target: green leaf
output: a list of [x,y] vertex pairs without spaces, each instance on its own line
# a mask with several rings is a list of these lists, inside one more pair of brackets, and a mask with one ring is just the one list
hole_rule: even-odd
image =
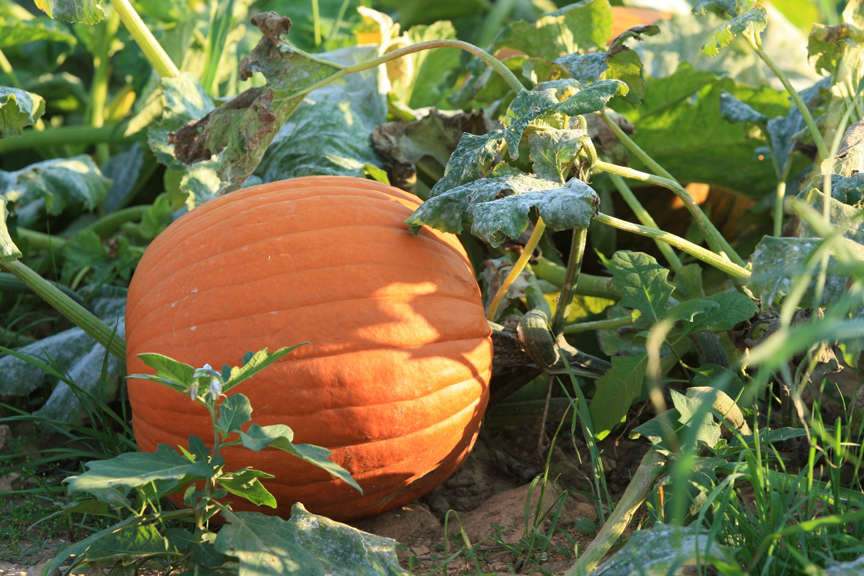
[[518,238],[528,227],[531,214],[536,211],[550,230],[584,229],[589,226],[599,206],[599,196],[591,187],[573,177],[561,187],[529,191],[487,201],[475,203],[471,208],[472,234],[483,239],[493,246],[498,246],[506,240]]
[[96,532],[81,540],[61,549],[43,569],[43,574],[55,574],[71,556],[75,558],[73,566],[78,564],[87,550],[100,540],[126,528],[133,524],[140,519],[136,516],[131,516],[123,520]]
[[[411,108],[416,109],[430,106],[449,107],[445,97],[452,91],[452,83],[448,83],[449,78],[460,70],[460,51],[452,48],[441,48],[433,50],[426,50],[401,58],[399,64],[409,72],[397,80],[391,77],[392,93]],[[438,39],[456,39],[456,30],[450,21],[440,21],[429,25],[415,26],[408,30],[407,37],[411,44]]]
[[349,526],[309,513],[299,504],[295,504],[289,521],[253,512],[225,512],[228,523],[220,532],[214,544],[217,551],[239,560],[239,576],[278,576],[287,575],[310,576],[401,576],[407,574],[399,566],[395,551],[396,541],[362,532]]
[[[836,175],[832,176],[832,199],[828,199],[829,208],[828,212],[830,220],[833,226],[844,228],[844,236],[860,244],[864,244],[864,222],[861,217],[861,206],[850,205],[860,201],[860,196],[864,190],[864,173],[847,178]],[[818,190],[812,190],[807,199],[808,203],[816,210],[821,213],[825,196]],[[799,225],[799,236],[812,236],[816,235],[803,220]],[[852,203],[836,200],[837,196],[847,198],[858,199]],[[833,186],[836,182],[837,188]]]
[[577,83],[570,82],[545,83],[537,86],[535,90],[521,92],[513,99],[503,121],[505,126],[504,135],[510,157],[515,160],[519,155],[519,144],[526,128],[534,122],[550,115],[563,114],[570,116],[576,116],[603,109],[610,99],[627,86],[617,81],[598,81],[587,87],[578,90],[575,94],[560,102],[559,97],[576,90]]
[[231,368],[229,377],[225,382],[223,386],[223,392],[227,392],[265,368],[276,362],[300,346],[306,344],[306,342],[292,346],[279,348],[271,353],[267,348],[258,351],[244,358],[243,364],[239,367]]
[[[76,422],[81,420],[88,410],[86,394],[93,395],[94,399],[109,401],[113,399],[125,374],[124,363],[113,355],[80,328],[75,327],[57,333],[22,347],[0,358],[0,395],[27,396],[42,385],[51,390],[51,394],[35,414],[62,422]],[[124,335],[124,311],[126,288],[102,287],[89,293],[89,303],[93,311],[110,326],[116,326],[118,338]],[[74,389],[68,383],[74,383]]]
[[703,51],[710,56],[715,56],[736,37],[742,35],[758,38],[767,25],[767,15],[765,9],[760,7],[740,14],[719,26],[703,45]]
[[497,166],[502,163],[501,155],[505,143],[503,130],[494,130],[481,135],[476,135],[468,133],[463,134],[456,147],[446,164],[445,175],[434,185],[429,196],[437,196],[451,189],[476,179],[491,176]]
[[249,398],[240,393],[236,393],[225,399],[218,407],[219,413],[216,425],[224,440],[231,433],[242,431],[242,426],[251,420],[251,415],[253,410]]
[[501,32],[494,42],[494,52],[503,48],[519,50],[528,55],[552,61],[564,54],[599,49],[605,46],[611,31],[612,15],[608,0],[583,0],[542,16],[532,23],[519,21],[511,24]]
[[125,453],[111,459],[84,463],[87,471],[79,475],[69,477],[64,480],[67,484],[70,492],[87,492],[99,497],[99,490],[118,489],[125,490],[137,488],[156,481],[168,481],[163,489],[163,493],[178,485],[182,481],[208,478],[213,471],[207,462],[192,462],[172,448],[164,444],[159,444],[156,452],[135,452]]
[[267,506],[274,509],[277,508],[277,502],[275,498],[263,485],[260,481],[260,478],[275,478],[270,474],[249,468],[245,468],[241,470],[221,475],[217,480],[218,484],[224,488],[230,493],[240,497],[244,498],[257,506]]
[[[170,381],[174,382],[182,390],[189,386],[193,381],[193,377],[195,369],[193,366],[186,364],[164,355],[156,353],[141,353],[138,356],[145,364],[156,371],[156,375]],[[130,375],[129,378],[137,378],[142,375]]]
[[735,122],[759,124],[765,124],[767,120],[766,116],[740,100],[728,92],[722,91],[720,97],[721,112],[730,122]]
[[188,123],[205,116],[214,108],[214,103],[196,78],[188,73],[184,72],[175,77],[161,79],[161,91],[162,115],[159,121],[148,130],[148,144],[160,162],[172,168],[185,170],[187,166],[175,158],[175,146],[171,134]]
[[814,67],[817,71],[832,74],[836,71],[841,60],[851,47],[864,44],[864,32],[846,23],[834,26],[830,26],[815,22],[808,37],[808,53]]
[[85,210],[92,211],[98,207],[110,187],[110,182],[105,178],[89,156],[83,155],[67,159],[61,158],[42,161],[13,172],[0,171],[0,195],[5,196],[6,200],[13,203],[18,224],[25,227],[34,225],[43,214],[56,215],[62,214],[71,215],[76,211]]
[[115,561],[121,561],[126,564],[132,561],[138,561],[167,554],[172,551],[169,542],[154,525],[139,525],[126,528],[96,541],[86,552],[85,563],[105,563]]
[[[375,127],[385,122],[387,117],[386,97],[381,91],[376,72],[373,70],[350,75],[309,93],[287,120],[279,121],[281,126],[254,174],[265,182],[300,176],[320,174],[365,177],[366,165],[379,165],[380,161],[375,154],[371,144],[370,136]],[[369,46],[343,50],[319,55],[337,62],[351,64],[375,57],[375,51]]]
[[0,17],[0,29],[3,33],[0,37],[0,49],[6,49],[36,41],[61,42],[73,47],[77,42],[75,36],[55,22],[43,17],[27,19],[12,16],[10,17]]
[[547,129],[530,134],[528,138],[533,169],[534,173],[541,178],[562,183],[568,179],[574,167],[576,157],[583,146],[584,138],[588,135],[586,130],[569,130]]
[[683,182],[702,182],[736,191],[751,198],[758,198],[774,193],[776,174],[771,163],[757,160],[756,149],[767,144],[767,140],[755,137],[751,125],[730,122],[724,115],[722,107],[722,94],[727,92],[769,118],[785,114],[789,109],[788,97],[783,93],[768,87],[751,88],[709,71],[698,70],[685,62],[669,77],[647,79],[643,101],[639,107],[626,112],[626,116],[637,129],[632,138],[659,163]]
[[261,427],[253,423],[246,432],[241,432],[241,439],[243,446],[256,451],[269,447],[275,448],[289,453],[326,471],[333,476],[342,480],[357,490],[362,493],[362,489],[351,476],[349,472],[328,458],[333,453],[325,448],[308,444],[293,444],[293,431],[290,427],[280,424]]
[[36,94],[15,88],[0,86],[0,137],[20,134],[25,127],[34,125],[45,112],[45,102],[43,98]]
[[591,576],[615,576],[623,574],[638,574],[646,576],[664,576],[687,573],[689,566],[698,571],[698,566],[712,565],[712,561],[722,562],[726,566],[737,566],[731,552],[724,546],[714,541],[707,535],[702,533],[698,526],[686,527],[667,525],[658,522],[649,530],[639,530],[633,533],[624,546],[610,557],[598,568],[591,572]]
[[693,9],[693,13],[704,16],[709,13],[713,13],[725,18],[734,18],[752,7],[754,3],[752,0],[700,0]]
[[104,17],[104,12],[102,8],[100,0],[35,0],[36,6],[43,11],[50,17],[55,19],[92,25],[101,21]]
[[[722,434],[720,426],[714,419],[710,405],[704,406],[707,401],[706,397],[693,397],[687,396],[671,388],[670,393],[673,405],[679,416],[679,421],[687,432],[679,431],[679,435],[682,439],[685,435],[692,437],[696,442],[700,442],[712,449],[720,439]],[[701,421],[695,421],[701,415]]]
[[712,332],[718,332],[731,330],[739,323],[752,318],[757,311],[757,304],[750,298],[739,291],[728,291],[713,294],[700,300],[714,304],[712,308],[694,319],[690,330],[706,330]]
[[[801,135],[805,132],[806,124],[797,106],[791,106],[785,116],[778,116],[770,119],[765,127],[769,137],[770,149],[776,164],[781,174],[786,173],[788,164],[791,160],[796,145]],[[821,89],[827,88],[829,84],[826,79],[815,84],[809,88],[799,92],[801,99],[809,108],[819,97]]]
[[612,282],[621,295],[619,302],[625,306],[638,310],[646,317],[655,322],[661,319],[664,315],[668,306],[668,301],[674,290],[674,286],[667,279],[669,270],[659,265],[654,257],[644,253],[628,251],[617,251],[612,259],[607,262],[607,266],[613,278]]
[[[817,274],[808,271],[811,255],[822,242],[822,238],[801,238],[764,236],[755,248],[752,257],[752,274],[748,285],[762,301],[763,306],[770,306],[774,300],[788,294],[794,280],[804,274],[808,274],[810,278],[808,296],[816,284]],[[838,267],[837,263],[832,257],[829,261],[827,279],[824,287],[823,302],[833,302],[847,292],[848,271]],[[861,254],[864,256],[864,246]]]
[[595,434],[599,440],[605,437],[618,424],[624,421],[631,405],[636,401],[642,398],[644,381],[647,364],[647,355],[643,354],[636,356],[615,356],[611,358],[612,365],[611,369],[597,380],[595,394],[590,404],[590,412]]

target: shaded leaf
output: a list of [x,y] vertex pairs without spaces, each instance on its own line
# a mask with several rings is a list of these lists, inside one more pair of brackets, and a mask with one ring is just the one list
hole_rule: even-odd
[[628,251],[618,251],[607,263],[607,267],[612,275],[614,285],[621,295],[620,304],[638,310],[646,317],[655,322],[662,318],[668,306],[668,301],[674,290],[674,286],[667,279],[669,270],[659,265],[654,257],[644,253]]
[[[796,145],[799,139],[806,131],[806,124],[797,106],[792,105],[785,116],[779,116],[769,119],[766,128],[769,138],[770,148],[779,172],[783,175],[787,170],[787,165],[791,160]],[[799,95],[804,103],[809,107],[816,101],[819,96],[820,90],[825,89],[829,86],[828,78],[804,90],[800,91]]]
[[567,130],[548,129],[532,133],[528,138],[533,169],[534,173],[541,178],[563,183],[567,180],[574,167],[575,158],[583,145],[583,140],[587,135],[587,130]]
[[767,122],[767,118],[761,113],[757,111],[728,92],[722,91],[720,97],[721,112],[729,121],[734,122],[762,124]]
[[[801,238],[764,236],[755,248],[752,257],[752,274],[748,285],[760,298],[764,306],[770,306],[774,300],[788,294],[794,280],[803,274],[809,274],[810,278],[810,291],[816,285],[817,275],[808,273],[808,264],[814,251],[823,240],[819,238]],[[830,302],[842,296],[847,291],[848,271],[838,267],[836,262],[832,257],[829,261],[827,279],[824,287],[823,302]],[[860,251],[864,256],[864,246]]]
[[430,192],[431,197],[437,196],[451,189],[476,179],[490,176],[498,165],[502,163],[501,155],[504,144],[504,133],[500,130],[494,130],[485,134],[477,135],[467,133],[463,134],[456,147],[447,162],[444,176],[437,182]]
[[0,86],[0,137],[20,134],[25,127],[34,125],[45,112],[45,102],[43,98],[36,94],[15,88]]
[[362,532],[349,526],[307,512],[301,504],[294,504],[290,520],[253,512],[225,512],[228,523],[219,533],[214,544],[217,551],[239,560],[239,576],[297,575],[302,576],[401,576],[405,573],[399,566],[395,551],[396,541]]
[[418,112],[418,118],[410,122],[399,120],[388,122],[375,127],[371,134],[371,143],[376,153],[386,161],[390,183],[396,187],[409,188],[416,176],[416,164],[422,160],[434,160],[441,168],[442,173],[450,156],[457,146],[463,133],[482,134],[488,131],[489,123],[481,110],[471,113],[442,111],[432,108]]
[[[321,174],[365,177],[366,165],[378,166],[380,162],[372,147],[370,136],[375,127],[385,122],[387,117],[386,96],[380,92],[377,73],[372,70],[361,73],[351,74],[311,93],[302,94],[296,109],[287,120],[283,117],[278,123],[278,131],[254,174],[267,182],[293,177]],[[369,46],[341,50],[319,55],[333,61],[348,65],[374,57],[375,53]]]
[[155,452],[135,452],[125,453],[111,459],[85,462],[86,472],[64,479],[70,492],[87,492],[99,497],[99,491],[107,489],[120,489],[124,491],[140,487],[156,481],[171,481],[162,488],[164,493],[179,484],[181,480],[208,478],[212,471],[208,462],[191,462],[184,456],[166,444],[159,444]]
[[324,470],[335,477],[340,479],[362,493],[362,489],[352,477],[349,472],[328,458],[333,454],[329,449],[309,444],[293,444],[293,431],[290,427],[280,424],[265,426],[263,427],[253,423],[246,432],[241,432],[241,439],[243,446],[252,450],[259,451],[269,447],[275,448],[289,453]]
[[110,188],[110,184],[89,156],[83,155],[77,157],[52,159],[32,164],[20,170],[12,172],[0,171],[0,193],[13,205],[19,226],[34,226],[44,214],[57,215],[62,213],[71,215],[78,211],[85,210],[91,211],[97,208]]
[[50,17],[55,19],[86,24],[91,25],[100,22],[104,17],[104,12],[102,8],[100,0],[34,0],[37,7],[43,11]]
[[519,21],[511,24],[501,32],[494,42],[494,49],[508,48],[521,51],[529,55],[552,61],[562,55],[605,46],[611,31],[612,15],[608,0],[583,0],[542,16],[532,23]]
[[218,407],[218,415],[216,426],[224,440],[229,434],[241,431],[243,425],[251,421],[251,415],[253,410],[249,398],[242,394],[238,393],[230,396],[223,401]]
[[129,527],[97,540],[86,552],[86,563],[120,561],[127,562],[135,560],[140,560],[165,554],[172,550],[172,546],[155,525],[140,525]]
[[767,25],[767,16],[764,8],[759,7],[742,13],[720,25],[706,41],[703,46],[703,51],[710,56],[716,55],[737,36],[744,35],[757,38]]
[[718,560],[727,565],[734,565],[735,561],[731,552],[695,527],[681,527],[658,523],[649,530],[639,530],[633,533],[625,545],[594,570],[590,572],[590,576],[616,576],[620,574],[642,574],[646,576],[674,576],[686,574],[697,566],[704,566],[711,560]]
[[612,368],[597,380],[595,394],[590,403],[590,412],[595,434],[599,440],[607,436],[614,427],[625,419],[630,406],[636,401],[642,398],[645,375],[647,364],[647,355],[643,354],[635,356],[612,356]]
[[728,291],[713,294],[701,300],[707,302],[712,303],[714,307],[696,317],[690,329],[695,330],[704,330],[712,332],[718,332],[731,330],[739,323],[749,319],[757,312],[757,304],[750,298],[739,291]]
[[518,238],[528,227],[531,214],[536,211],[550,230],[555,231],[575,228],[580,229],[587,228],[597,211],[599,204],[599,196],[591,187],[573,177],[561,187],[529,191],[474,204],[471,208],[472,214],[472,234],[483,239],[493,246],[498,246],[506,240]]
[[13,17],[0,17],[0,29],[4,32],[0,36],[0,49],[5,49],[27,43],[39,41],[61,42],[73,47],[77,42],[75,36],[55,22],[43,17],[28,19]]
[[260,478],[275,478],[270,474],[249,468],[245,468],[237,471],[220,475],[218,479],[218,484],[224,488],[230,493],[243,498],[258,506],[267,506],[274,509],[278,506],[275,498],[263,485],[260,481]]
[[[690,436],[696,441],[702,443],[709,448],[713,448],[721,438],[721,429],[719,424],[714,420],[713,413],[710,406],[703,406],[707,401],[705,397],[690,397],[672,389],[670,393],[673,405],[678,414],[678,419],[680,423],[687,432],[679,432],[680,437]],[[694,421],[701,414],[701,421]]]

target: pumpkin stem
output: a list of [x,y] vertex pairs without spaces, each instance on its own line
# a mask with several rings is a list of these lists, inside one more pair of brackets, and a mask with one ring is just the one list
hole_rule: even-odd
[[555,334],[559,332],[565,319],[565,311],[573,296],[573,291],[579,276],[587,239],[587,228],[578,229],[574,228],[572,233],[572,237],[567,267],[563,284],[561,290],[552,324],[552,330]]

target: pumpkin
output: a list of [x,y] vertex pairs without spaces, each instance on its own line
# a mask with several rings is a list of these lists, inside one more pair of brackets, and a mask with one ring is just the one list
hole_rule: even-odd
[[610,37],[610,41],[620,34],[633,27],[653,24],[662,19],[670,17],[670,13],[652,9],[618,6],[611,7],[612,17],[612,21]]
[[[277,476],[264,482],[286,514],[293,502],[302,502],[309,510],[342,520],[364,517],[409,502],[444,481],[463,461],[476,439],[487,400],[492,356],[490,331],[470,261],[456,236],[425,228],[415,236],[403,222],[421,202],[415,196],[383,184],[359,178],[311,176],[250,187],[210,201],[174,222],[150,244],[134,274],[127,300],[127,369],[130,374],[151,372],[136,355],[146,352],[162,353],[192,365],[238,365],[245,352],[309,342],[235,389],[251,398],[253,422],[263,425],[282,423],[294,428],[295,442],[317,444],[332,450],[332,460],[349,470],[364,490],[362,494],[320,469],[273,448],[254,453],[239,446],[224,449],[228,470],[250,466]],[[136,439],[141,451],[154,451],[159,443],[184,445],[191,433],[207,441],[212,435],[207,410],[181,394],[149,381],[130,379],[128,387]]]

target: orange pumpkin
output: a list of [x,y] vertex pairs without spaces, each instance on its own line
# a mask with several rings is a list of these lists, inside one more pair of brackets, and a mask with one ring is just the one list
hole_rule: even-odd
[[[251,399],[254,422],[263,425],[285,423],[295,430],[295,442],[322,445],[333,451],[332,459],[349,470],[365,491],[362,495],[327,473],[273,448],[256,453],[237,446],[224,450],[229,469],[250,466],[277,475],[265,483],[286,513],[297,500],[313,511],[343,520],[371,515],[415,499],[453,474],[476,440],[487,399],[492,357],[490,332],[470,262],[456,236],[425,228],[415,237],[403,222],[421,202],[414,195],[373,181],[347,177],[312,176],[253,186],[213,200],[171,224],[147,249],[132,279],[127,302],[128,373],[151,372],[136,355],[145,352],[164,353],[194,366],[238,364],[245,352],[309,342],[236,389]],[[142,451],[154,451],[158,443],[181,444],[193,433],[207,441],[211,438],[209,418],[204,408],[178,393],[150,381],[128,381],[135,436]]]

